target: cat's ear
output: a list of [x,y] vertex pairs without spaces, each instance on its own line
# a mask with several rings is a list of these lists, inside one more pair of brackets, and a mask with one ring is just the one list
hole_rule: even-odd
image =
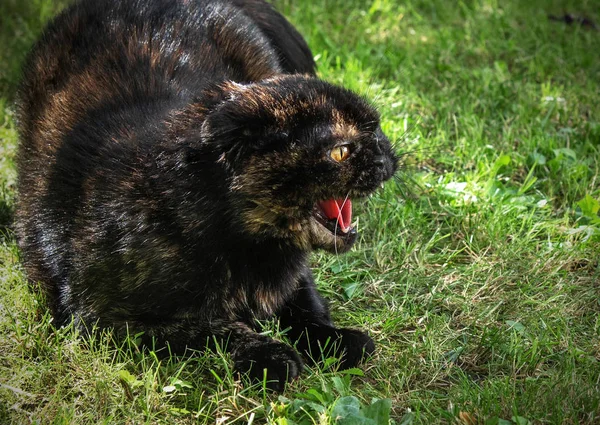
[[201,128],[202,143],[211,150],[222,153],[230,160],[237,160],[264,145],[266,140],[275,136],[278,132],[279,123],[273,113],[274,98],[272,103],[265,92],[261,94],[257,89],[255,84],[246,85],[234,82],[226,82],[220,86],[220,100],[207,115]]
[[218,99],[207,115],[201,129],[202,142],[217,148],[220,146],[225,148],[232,142],[236,140],[246,138],[248,131],[244,129],[250,118],[245,110],[240,107],[240,97],[244,96],[247,86],[233,82],[227,82],[217,88],[212,95],[213,99]]

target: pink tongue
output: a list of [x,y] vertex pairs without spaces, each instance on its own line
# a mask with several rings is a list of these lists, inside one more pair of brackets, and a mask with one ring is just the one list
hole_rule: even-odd
[[350,199],[342,200],[344,199],[338,199],[336,200],[332,199],[319,202],[319,205],[329,220],[330,219],[336,219],[343,232],[347,232],[351,224],[352,214],[352,204]]

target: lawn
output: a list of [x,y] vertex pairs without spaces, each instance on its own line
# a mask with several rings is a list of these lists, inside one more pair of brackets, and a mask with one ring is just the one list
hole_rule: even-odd
[[[138,350],[133,342],[113,344],[107,332],[86,340],[69,328],[54,329],[41,299],[28,289],[11,226],[15,194],[14,156],[18,139],[11,107],[23,57],[47,20],[65,3],[53,0],[2,0],[0,7],[0,423],[177,424],[207,423],[356,424],[398,424],[600,424],[600,45],[600,1],[596,0],[468,0],[457,2],[442,0],[333,0],[324,2],[276,0],[275,5],[296,25],[314,51],[321,77],[362,93],[381,110],[383,128],[402,157],[402,170],[383,190],[356,206],[361,236],[354,249],[346,255],[314,254],[312,263],[322,292],[331,300],[333,314],[340,325],[366,328],[378,344],[376,355],[358,371],[338,372],[333,358],[322,369],[310,368],[280,396],[237,381],[224,354],[200,353],[184,358],[159,359],[153,352]],[[567,13],[588,19],[585,25],[557,20]],[[276,323],[264,323],[265,333],[281,334]]]

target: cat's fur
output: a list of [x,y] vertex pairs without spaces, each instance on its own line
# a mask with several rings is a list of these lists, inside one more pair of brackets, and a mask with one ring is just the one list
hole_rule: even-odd
[[[353,366],[374,350],[374,343],[364,332],[334,327],[324,300],[319,296],[309,266],[309,252],[316,247],[338,252],[348,251],[357,236],[353,228],[346,233],[328,230],[315,218],[316,204],[323,200],[362,197],[372,192],[396,170],[397,161],[389,142],[380,129],[378,113],[359,96],[315,78],[313,57],[304,40],[280,14],[261,0],[80,0],[50,23],[27,60],[19,93],[18,116],[21,139],[18,158],[19,184],[17,231],[27,275],[45,290],[58,326],[73,320],[82,328],[94,325],[144,332],[146,337],[169,343],[172,351],[205,347],[212,335],[224,340],[238,370],[260,378],[266,368],[276,390],[300,373],[302,361],[294,348],[256,332],[256,320],[277,316],[301,353],[319,353],[319,347],[335,343],[345,366]],[[340,143],[351,147],[351,154],[345,162],[333,161],[329,152]]]

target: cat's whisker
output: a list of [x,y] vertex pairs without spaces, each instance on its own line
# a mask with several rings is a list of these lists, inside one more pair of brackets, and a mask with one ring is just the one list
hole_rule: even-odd
[[380,122],[377,120],[370,120],[372,121],[367,121],[362,125],[366,126],[374,124],[378,124]]

